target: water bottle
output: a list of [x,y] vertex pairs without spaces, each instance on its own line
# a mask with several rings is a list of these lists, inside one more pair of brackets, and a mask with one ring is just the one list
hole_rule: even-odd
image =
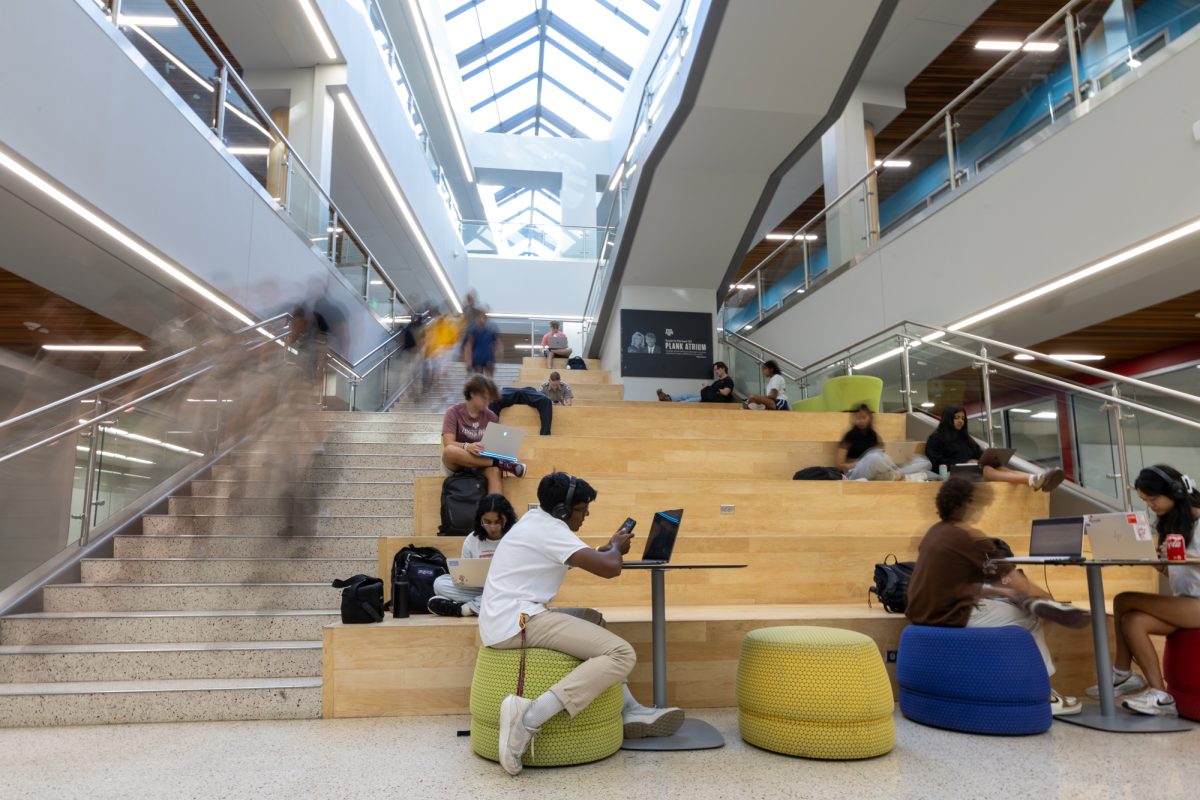
[[938,473],[941,480],[943,481],[947,480],[948,476],[948,466],[945,464],[941,464],[938,469]]
[[392,592],[392,604],[393,618],[409,618],[408,597],[409,582],[404,579],[397,579],[393,581]]

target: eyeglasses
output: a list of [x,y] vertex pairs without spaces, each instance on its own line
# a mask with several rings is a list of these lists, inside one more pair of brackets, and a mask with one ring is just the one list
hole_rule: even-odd
[[489,527],[502,527],[504,523],[503,524],[503,520],[490,522],[485,520],[480,520],[482,526]]

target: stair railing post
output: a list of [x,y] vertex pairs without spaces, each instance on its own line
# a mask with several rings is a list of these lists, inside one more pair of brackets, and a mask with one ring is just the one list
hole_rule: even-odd
[[901,345],[901,368],[902,372],[901,383],[901,390],[904,395],[905,407],[907,412],[911,413],[913,410],[909,350],[909,342],[906,337],[899,337]]
[[993,425],[992,402],[990,387],[990,374],[991,370],[987,362],[987,350],[985,345],[980,347],[980,361],[976,362],[976,366],[980,371],[985,420],[985,430],[988,447],[995,447],[995,440]]
[[[1106,404],[1114,427],[1114,434],[1117,453],[1117,473],[1107,476],[1118,481],[1119,496],[1126,512],[1132,511],[1132,496],[1129,478],[1129,469],[1128,458],[1122,423],[1124,415],[1118,402],[1111,402]],[[1111,390],[1111,394],[1115,399],[1120,399],[1120,392],[1118,387],[1114,385]]]

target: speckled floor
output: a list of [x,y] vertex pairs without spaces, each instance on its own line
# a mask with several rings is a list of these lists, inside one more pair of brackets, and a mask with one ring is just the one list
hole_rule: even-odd
[[1195,755],[1200,747],[1200,730],[1162,735],[1109,735],[1058,723],[1044,736],[1004,739],[957,734],[916,726],[897,716],[897,747],[890,755],[866,762],[815,762],[775,755],[744,745],[738,737],[735,710],[696,712],[724,732],[729,744],[721,750],[686,753],[620,753],[597,764],[561,769],[529,770],[512,779],[496,765],[472,755],[467,739],[454,734],[469,723],[466,717],[432,717],[408,719],[170,724],[0,730],[0,798],[46,796],[56,800],[143,797],[182,798],[304,798],[447,799],[524,797],[725,799],[784,798],[971,798],[1020,798],[1161,800],[1196,796]]

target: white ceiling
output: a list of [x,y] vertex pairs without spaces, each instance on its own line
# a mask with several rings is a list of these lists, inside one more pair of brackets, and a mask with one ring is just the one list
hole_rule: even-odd
[[335,62],[325,57],[322,49],[296,0],[193,0],[244,69],[251,70],[301,68]]

